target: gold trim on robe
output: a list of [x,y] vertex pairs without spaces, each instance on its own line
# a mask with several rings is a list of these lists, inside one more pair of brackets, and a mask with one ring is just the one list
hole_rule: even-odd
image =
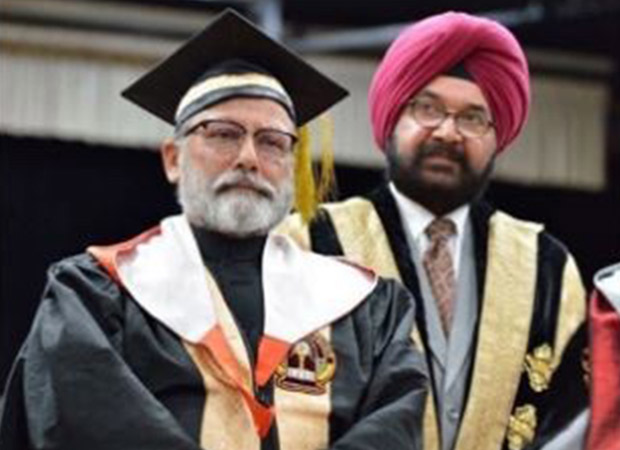
[[489,224],[488,255],[487,267],[476,352],[469,392],[461,428],[457,437],[455,449],[500,449],[504,441],[523,369],[523,364],[528,345],[530,325],[534,303],[537,269],[538,235],[542,229],[540,225],[516,220],[498,211],[491,218]]
[[251,450],[260,450],[260,439],[254,428],[254,424],[243,399],[236,387],[227,382],[226,377],[219,369],[218,365],[207,348],[184,341],[184,345],[200,373],[205,387],[206,397],[200,433],[200,444],[202,448],[209,449],[236,450],[240,448]]
[[557,330],[555,338],[554,353],[555,358],[553,366],[557,367],[562,359],[564,350],[570,339],[585,319],[587,306],[586,295],[578,269],[573,258],[569,255],[564,269],[560,302]]
[[[208,449],[236,450],[241,448],[249,450],[260,450],[261,443],[254,424],[252,416],[238,389],[220,368],[207,347],[200,345],[194,345],[184,340],[184,345],[202,376],[205,387],[206,396],[200,436],[201,447]],[[243,386],[252,392],[252,379],[248,355],[242,337],[226,304],[211,274],[206,272],[208,286],[213,298],[216,315],[227,341],[238,363],[241,375]]]

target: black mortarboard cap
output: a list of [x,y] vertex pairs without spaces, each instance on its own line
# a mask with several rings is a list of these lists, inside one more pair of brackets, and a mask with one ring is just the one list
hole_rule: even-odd
[[208,71],[231,59],[244,61],[262,68],[281,83],[294,103],[297,126],[303,125],[349,94],[346,90],[311,66],[294,53],[268,36],[241,15],[229,9],[225,11],[216,18],[205,28],[172,54],[122,92],[124,97],[170,124],[175,125],[175,113],[180,100],[192,85]]

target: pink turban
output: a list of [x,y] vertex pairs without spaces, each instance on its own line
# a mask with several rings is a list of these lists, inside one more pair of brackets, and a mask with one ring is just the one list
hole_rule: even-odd
[[449,12],[423,20],[406,28],[392,44],[386,53],[373,78],[369,93],[369,106],[374,137],[379,148],[384,149],[398,119],[403,106],[420,90],[436,77],[461,64],[481,89],[491,109],[496,130],[498,151],[502,150],[514,140],[524,125],[528,114],[530,100],[528,67],[526,59],[520,46],[512,34],[498,22],[461,13]]

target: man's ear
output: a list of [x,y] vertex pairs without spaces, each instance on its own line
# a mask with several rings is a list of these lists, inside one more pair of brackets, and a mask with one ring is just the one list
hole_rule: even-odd
[[170,183],[174,184],[178,183],[180,177],[179,158],[180,149],[179,147],[173,138],[167,138],[161,143],[160,151],[163,167],[167,178]]

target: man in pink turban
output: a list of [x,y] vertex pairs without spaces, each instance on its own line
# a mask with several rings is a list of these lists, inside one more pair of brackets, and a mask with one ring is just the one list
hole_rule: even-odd
[[324,206],[317,219],[306,229],[295,215],[281,228],[312,249],[329,254],[342,254],[387,276],[401,280],[414,295],[420,334],[412,337],[424,349],[432,376],[433,398],[427,405],[424,439],[426,449],[512,449],[567,448],[583,439],[583,411],[587,403],[582,360],[584,341],[585,294],[575,262],[564,246],[544,230],[541,224],[519,220],[490,206],[481,199],[496,159],[515,140],[526,122],[530,103],[529,73],[526,57],[512,33],[497,22],[452,11],[420,21],[405,29],[388,49],[373,78],[368,98],[374,140],[388,162],[388,183],[368,195]]

